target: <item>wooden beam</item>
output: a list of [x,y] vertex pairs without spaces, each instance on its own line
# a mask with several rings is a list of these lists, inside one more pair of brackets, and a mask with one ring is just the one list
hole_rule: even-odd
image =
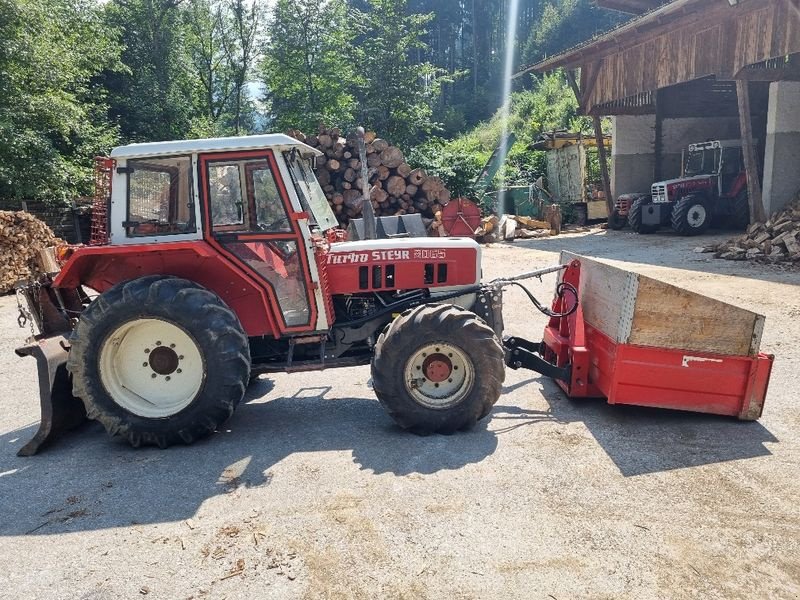
[[597,6],[611,10],[613,10],[630,14],[641,14],[657,7],[658,3],[652,0],[596,0]]
[[626,107],[626,106],[611,107],[595,106],[590,109],[587,113],[588,116],[604,116],[627,115],[639,115],[652,114],[656,111],[654,105],[650,104],[647,105]]
[[750,208],[750,222],[764,222],[766,218],[762,198],[762,193],[756,158],[752,129],[749,92],[749,82],[742,80],[736,82],[743,156],[747,179],[749,208]]
[[604,142],[600,117],[598,116],[593,116],[593,121],[595,137],[598,152],[598,156],[602,182],[605,196],[608,213],[608,223],[611,224],[613,218],[614,202],[611,195],[610,180],[608,169],[608,163],[606,149]]
[[574,71],[567,69],[566,72],[566,76],[569,84],[573,92],[580,107],[582,101],[582,97],[576,81]]
[[739,71],[735,77],[736,80],[749,81],[772,82],[785,80],[796,81],[800,80],[800,67],[785,67],[783,68],[765,68],[761,69],[745,68]]
[[654,158],[653,181],[662,181],[662,175],[663,141],[663,105],[662,90],[656,90],[653,98],[655,109],[654,146]]
[[584,87],[580,90],[579,109],[579,114],[586,114],[587,105],[593,89],[596,83],[601,66],[600,61],[595,61],[590,65],[591,69],[587,64],[588,71]]

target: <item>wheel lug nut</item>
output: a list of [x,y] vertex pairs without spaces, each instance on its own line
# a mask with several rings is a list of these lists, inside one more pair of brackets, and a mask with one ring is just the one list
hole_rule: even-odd
[[171,345],[170,343],[170,348],[175,348],[175,344],[173,342]]
[[156,341],[156,346],[160,346],[161,345],[161,341]]
[[151,376],[151,378],[155,378],[157,377],[156,373],[153,373]]
[[147,367],[149,363],[147,362],[143,362],[143,367]]
[[179,360],[183,360],[184,358],[184,356],[183,355],[179,355]]
[[437,388],[440,386],[438,385],[440,384],[436,383],[433,385]]
[[421,370],[421,366],[418,365],[416,368],[417,370]]
[[165,377],[166,381],[168,381],[172,378],[169,376],[167,376]]
[[451,383],[452,383],[453,380],[452,379],[448,379],[448,382]]
[[143,351],[147,354],[151,353],[150,352],[150,349],[148,348],[147,348]]
[[182,374],[182,369],[179,368],[175,371],[180,374],[181,372]]

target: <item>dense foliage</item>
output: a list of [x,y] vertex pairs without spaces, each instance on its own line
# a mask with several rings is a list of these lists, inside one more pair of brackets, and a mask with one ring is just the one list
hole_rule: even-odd
[[13,198],[47,197],[65,199],[73,191],[87,187],[89,172],[84,166],[92,154],[105,151],[116,138],[116,130],[107,117],[106,90],[95,81],[100,72],[117,70],[119,51],[115,30],[104,23],[98,7],[90,0],[0,0],[0,197]]
[[[500,124],[495,112],[501,102],[503,59],[507,43],[514,44],[516,68],[563,48],[614,24],[612,13],[596,10],[589,0],[520,0],[518,36],[507,40],[506,0],[0,0],[0,197],[62,199],[89,192],[92,155],[106,152],[117,143],[243,134],[296,127],[312,131],[321,123],[346,129],[361,123],[413,152],[416,159],[463,186],[497,141]],[[523,179],[538,169],[525,144],[542,127],[569,125],[574,112],[570,93],[559,79],[537,81],[525,76],[514,99],[512,125],[520,140],[511,153],[505,179]]]
[[[534,81],[532,89],[514,93],[511,98],[507,130],[516,136],[516,143],[509,149],[505,163],[495,179],[494,186],[529,184],[545,173],[545,152],[532,150],[532,145],[542,132],[558,130],[580,131],[593,136],[592,119],[577,115],[577,101],[562,73],[555,73]],[[442,177],[455,195],[471,196],[473,184],[483,166],[500,143],[503,135],[503,114],[499,109],[491,119],[478,125],[474,129],[451,140],[432,138],[412,150],[410,159],[414,166],[423,166],[430,172]]]

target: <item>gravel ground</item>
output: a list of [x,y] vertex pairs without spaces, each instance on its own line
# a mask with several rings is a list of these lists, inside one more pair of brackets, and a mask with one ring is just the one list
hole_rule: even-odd
[[[763,418],[758,422],[607,405],[600,401],[569,401],[547,380],[532,373],[509,371],[499,404],[475,431],[451,436],[414,437],[395,428],[370,391],[368,367],[320,373],[284,375],[259,380],[225,430],[191,447],[134,450],[108,438],[97,424],[88,424],[34,458],[17,458],[14,453],[35,430],[38,408],[34,361],[12,355],[26,334],[16,327],[14,297],[0,297],[0,386],[4,391],[0,427],[0,598],[520,598],[561,600],[579,598],[798,598],[800,594],[800,424],[793,387],[800,372],[800,272],[718,260],[691,251],[694,246],[730,236],[706,236],[700,240],[599,231],[485,248],[483,269],[488,278],[553,264],[561,248],[602,258],[768,315],[761,349],[778,355]],[[507,295],[506,330],[536,339],[546,321],[516,291]],[[552,277],[530,286],[541,299],[550,298]]]

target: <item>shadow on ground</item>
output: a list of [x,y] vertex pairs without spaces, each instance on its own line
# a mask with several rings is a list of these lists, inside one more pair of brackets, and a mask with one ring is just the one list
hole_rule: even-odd
[[[625,477],[769,455],[765,443],[779,441],[758,422],[747,423],[720,417],[607,404],[602,400],[571,400],[548,378],[532,378],[505,388],[503,396],[490,417],[472,431],[450,436],[417,437],[397,428],[374,398],[328,398],[330,387],[303,388],[290,397],[262,399],[272,388],[272,382],[262,379],[252,385],[243,404],[222,431],[190,447],[173,447],[166,451],[149,448],[133,450],[123,442],[110,439],[97,423],[88,423],[62,437],[36,457],[18,458],[14,453],[36,430],[35,424],[0,436],[0,536],[54,533],[183,520],[192,517],[206,499],[242,488],[269,485],[269,468],[295,452],[352,451],[353,461],[362,469],[378,474],[429,474],[480,462],[496,450],[498,437],[516,429],[544,422],[583,423]],[[534,411],[502,403],[511,391],[538,384],[549,404],[547,411]]]
[[293,453],[352,450],[353,460],[361,469],[400,476],[415,473],[429,474],[481,461],[496,450],[497,437],[486,429],[486,420],[474,430],[459,435],[419,437],[397,429],[375,398],[327,398],[330,387],[304,388],[289,397],[260,399],[273,387],[269,380],[260,379],[252,384],[242,405],[220,432],[189,447],[173,447],[165,451],[149,448],[134,450],[121,441],[110,439],[100,425],[90,422],[68,433],[34,457],[20,458],[14,454],[36,431],[36,424],[0,436],[0,536],[51,533],[183,520],[193,516],[206,499],[240,488],[269,485],[269,468]]
[[[620,405],[608,405],[604,399],[569,399],[552,380],[545,378],[529,379],[522,383],[534,385],[537,381],[550,407],[548,411],[531,411],[512,406],[503,405],[501,400],[492,413],[493,427],[496,434],[501,435],[516,428],[545,421],[564,423],[582,422],[625,477],[771,455],[765,444],[778,442],[777,438],[759,422],[746,422],[727,417],[679,411]],[[497,428],[498,419],[504,424]]]
[[733,261],[713,258],[712,253],[694,253],[694,248],[720,242],[741,235],[740,231],[712,230],[713,235],[683,237],[667,229],[651,235],[640,235],[626,229],[621,231],[605,230],[596,230],[584,235],[566,235],[515,241],[512,245],[541,251],[558,252],[565,250],[594,258],[609,259],[634,263],[674,268],[789,284],[800,284],[800,269],[785,263],[778,265],[768,265],[747,261]]

